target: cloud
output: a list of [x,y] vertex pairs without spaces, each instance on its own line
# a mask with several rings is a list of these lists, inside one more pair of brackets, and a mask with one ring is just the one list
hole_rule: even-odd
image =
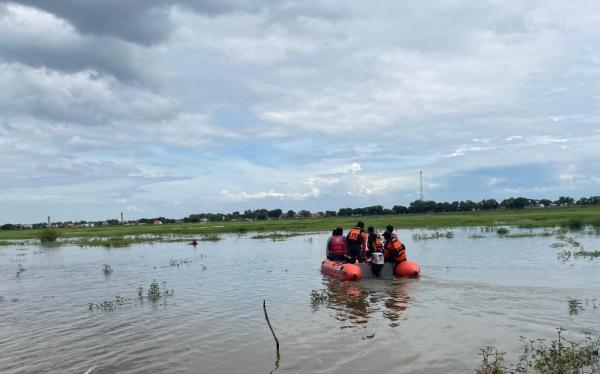
[[102,37],[81,35],[67,22],[51,14],[34,8],[13,4],[5,5],[4,12],[0,6],[0,33],[4,36],[0,41],[0,56],[4,61],[24,64],[38,68],[48,68],[67,73],[75,73],[83,71],[91,71],[97,74],[108,74],[120,80],[155,84],[156,80],[149,68],[143,61],[149,58],[148,52],[142,48],[115,39]]
[[343,167],[339,170],[339,173],[346,174],[350,173],[351,174],[355,174],[360,171],[362,170],[362,168],[360,164],[355,162],[355,163],[350,164]]
[[4,90],[0,91],[0,112],[14,116],[32,116],[51,121],[76,123],[84,125],[100,125],[120,122],[124,120],[141,121],[145,120],[154,121],[166,119],[175,114],[176,102],[172,99],[130,86],[125,86],[110,77],[97,77],[92,70],[69,74],[63,73],[43,68],[31,68],[23,65],[0,63],[0,79],[3,83]]
[[93,210],[113,215],[131,205],[143,209],[129,214],[183,215],[199,211],[268,207],[321,210],[375,204],[407,204],[418,195],[418,171],[424,171],[427,198],[449,200],[487,198],[529,191],[533,194],[596,194],[600,172],[598,86],[600,53],[592,47],[600,40],[600,6],[594,3],[543,1],[516,2],[424,1],[412,4],[386,0],[371,4],[356,2],[245,1],[131,0],[39,2],[40,1],[0,1],[0,175],[0,193],[6,218],[32,219],[51,210],[67,216]]

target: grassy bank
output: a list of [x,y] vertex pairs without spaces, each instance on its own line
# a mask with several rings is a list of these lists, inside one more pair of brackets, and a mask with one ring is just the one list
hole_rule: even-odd
[[[600,206],[586,206],[584,207],[508,210],[427,214],[394,215],[355,217],[335,217],[311,219],[299,219],[241,222],[196,223],[130,226],[110,226],[104,227],[57,229],[61,238],[85,237],[120,237],[132,235],[171,235],[202,236],[211,234],[226,233],[267,232],[283,231],[296,232],[323,231],[338,227],[348,228],[355,224],[357,220],[361,220],[380,229],[391,223],[395,228],[427,228],[434,229],[458,227],[489,226],[498,226],[505,225],[525,228],[561,226],[575,228],[590,224],[600,228]],[[0,230],[0,240],[13,239],[38,239],[42,230]]]

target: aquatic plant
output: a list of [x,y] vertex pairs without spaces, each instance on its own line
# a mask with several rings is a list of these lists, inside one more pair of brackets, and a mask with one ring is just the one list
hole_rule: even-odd
[[518,362],[506,366],[504,359],[504,353],[492,346],[485,346],[481,348],[479,354],[482,358],[480,365],[475,371],[480,374],[528,373],[528,372],[565,374],[570,373],[597,373],[600,369],[600,337],[592,338],[589,333],[585,333],[585,338],[583,342],[577,343],[569,341],[562,336],[563,328],[557,328],[557,338],[548,343],[543,339],[531,340],[521,336],[522,350]]
[[39,234],[39,238],[42,243],[53,242],[57,240],[59,236],[59,232],[57,230],[51,229],[43,229]]
[[[148,299],[152,301],[157,301],[162,298],[174,295],[174,291],[172,288],[171,290],[167,289],[165,280],[162,282],[163,286],[161,290],[161,288],[156,280],[153,280],[150,285],[147,294]],[[140,287],[138,290],[138,295],[141,299],[143,294],[143,289]]]
[[473,234],[468,236],[470,237],[468,238],[473,239],[483,239],[487,237],[485,235],[477,234]]
[[219,236],[220,235],[215,234],[210,234],[202,236],[199,240],[198,238],[199,241],[219,241],[223,239]]
[[329,297],[328,293],[326,289],[322,289],[318,290],[313,289],[310,294],[311,298],[311,305],[314,307],[321,305],[328,301]]
[[250,238],[253,239],[261,240],[266,239],[270,239],[273,241],[283,241],[289,238],[294,237],[305,235],[309,235],[311,233],[280,233],[274,232],[272,233],[255,235]]
[[178,260],[174,259],[170,259],[169,261],[169,265],[174,267],[175,266],[179,267],[181,265],[186,265],[192,263],[192,260],[182,259]]
[[504,227],[501,227],[496,230],[496,233],[501,236],[506,235],[511,231],[509,229]]
[[590,259],[594,259],[600,257],[600,251],[596,250],[597,251],[586,251],[582,249],[583,250],[578,251],[573,254],[574,257],[582,257]]
[[129,303],[131,299],[126,299],[117,295],[114,300],[106,300],[102,302],[98,303],[88,303],[88,310],[113,311],[117,306],[121,306]]
[[422,240],[427,240],[445,238],[449,239],[453,238],[454,234],[453,231],[439,232],[441,231],[434,231],[434,232],[430,234],[422,233],[414,234],[413,236],[413,240],[417,241]]
[[106,264],[104,264],[103,267],[103,271],[105,275],[111,274],[113,271],[113,270],[110,265]]
[[567,250],[560,251],[562,252],[557,253],[557,258],[560,260],[565,262],[570,260],[572,257],[572,252]]
[[568,300],[569,308],[569,314],[573,315],[577,315],[579,311],[584,310],[581,300],[580,300],[572,298]]

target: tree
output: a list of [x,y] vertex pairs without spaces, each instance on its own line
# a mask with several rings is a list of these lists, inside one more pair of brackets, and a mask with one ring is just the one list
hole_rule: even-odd
[[573,205],[574,201],[574,199],[569,197],[561,196],[555,203],[560,206],[569,206]]
[[499,203],[494,199],[485,199],[478,203],[479,207],[479,209],[483,210],[487,210],[496,209],[499,207]]
[[408,208],[404,206],[399,205],[395,205],[394,207],[393,205],[392,212],[395,214],[407,214],[408,212]]
[[304,218],[307,218],[311,216],[311,212],[307,210],[300,210],[299,215]]
[[254,210],[254,215],[256,220],[267,220],[268,218],[268,211],[265,209]]
[[268,212],[268,216],[271,218],[277,219],[281,217],[282,214],[282,210],[280,209],[273,209],[275,210],[271,210]]
[[336,216],[336,212],[334,211],[327,210],[325,213],[325,217],[334,217]]
[[288,210],[287,214],[287,218],[294,218],[296,214],[297,213],[293,210]]

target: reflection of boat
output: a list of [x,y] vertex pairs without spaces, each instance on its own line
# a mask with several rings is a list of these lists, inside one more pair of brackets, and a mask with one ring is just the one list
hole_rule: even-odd
[[[330,276],[343,281],[358,281],[364,278],[373,278],[376,276],[371,269],[371,265],[366,263],[350,264],[333,261],[326,259],[322,263],[321,268],[321,272],[326,275]],[[380,278],[387,278],[395,276],[400,277],[418,277],[420,274],[420,268],[417,263],[409,261],[405,261],[396,265],[392,263],[385,263],[380,271]]]
[[311,297],[311,303],[315,312],[322,306],[335,313],[331,316],[341,322],[350,322],[339,327],[343,329],[348,328],[366,327],[371,319],[376,319],[380,316],[389,321],[389,326],[397,327],[403,319],[404,312],[408,309],[411,298],[410,294],[414,291],[414,287],[419,283],[408,280],[392,280],[388,278],[385,282],[339,282],[334,279],[328,279],[324,281],[325,288],[314,292],[319,297]]

